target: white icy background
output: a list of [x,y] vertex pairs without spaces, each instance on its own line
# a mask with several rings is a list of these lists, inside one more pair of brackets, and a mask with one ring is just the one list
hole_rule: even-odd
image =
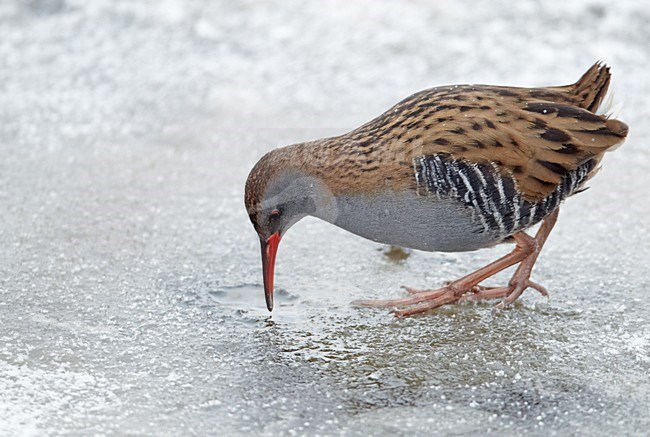
[[[649,230],[650,138],[650,7],[646,1],[445,2],[273,2],[21,0],[0,2],[0,435],[121,434],[144,435],[328,434],[341,435],[453,433],[460,434],[646,434],[650,426]],[[511,309],[495,313],[488,304],[448,308],[426,317],[397,320],[383,312],[351,309],[347,302],[357,298],[399,296],[399,285],[436,286],[504,253],[507,247],[465,254],[412,253],[403,263],[390,260],[381,247],[316,220],[304,220],[287,235],[278,255],[277,278],[279,304],[270,320],[263,305],[258,244],[242,204],[243,184],[250,168],[265,151],[283,144],[339,133],[363,123],[412,92],[453,82],[540,85],[571,83],[598,58],[612,65],[618,100],[625,101],[621,117],[631,126],[628,143],[607,157],[590,190],[568,201],[533,276],[552,291],[550,302],[529,291]]]

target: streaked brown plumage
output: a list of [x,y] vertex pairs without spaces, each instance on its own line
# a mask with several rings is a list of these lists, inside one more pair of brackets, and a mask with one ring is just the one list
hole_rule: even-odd
[[[263,157],[252,170],[246,185],[245,204],[264,247],[267,238],[274,233],[280,235],[296,221],[289,220],[277,229],[269,220],[270,208],[262,206],[286,179],[293,180],[298,175],[307,175],[322,184],[329,197],[311,195],[310,208],[322,208],[331,199],[352,199],[363,206],[358,219],[374,210],[366,206],[395,193],[415,193],[419,196],[453,198],[462,202],[464,192],[464,207],[475,209],[488,218],[480,217],[486,231],[494,231],[494,236],[477,243],[477,248],[503,241],[510,236],[523,234],[522,230],[551,215],[564,198],[578,191],[597,170],[604,153],[622,142],[628,130],[624,123],[595,113],[606,93],[610,82],[609,68],[597,62],[573,85],[543,88],[520,88],[482,85],[462,85],[434,88],[413,94],[373,120],[346,134],[274,150]],[[476,283],[465,289],[444,296],[449,301],[457,301],[469,290],[482,297]],[[332,219],[334,223],[368,237],[362,228],[344,225]],[[519,207],[531,214],[527,221],[519,223]],[[319,215],[312,210],[293,211],[294,216]],[[376,241],[392,242],[390,235],[377,238],[371,233]],[[469,245],[465,242],[449,250],[465,250]],[[412,236],[395,237],[397,241],[412,241]],[[514,203],[517,218],[507,216]],[[518,248],[525,246],[522,236],[518,241]],[[479,180],[469,180],[477,171]],[[447,184],[446,191],[440,189],[442,181]],[[512,296],[511,290],[498,296]],[[439,303],[439,296],[429,299]]]

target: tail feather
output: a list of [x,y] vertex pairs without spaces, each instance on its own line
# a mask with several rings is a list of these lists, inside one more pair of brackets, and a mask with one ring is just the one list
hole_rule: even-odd
[[610,69],[604,62],[599,61],[586,71],[576,83],[569,85],[553,88],[567,95],[569,95],[574,105],[588,110],[595,113],[598,109],[606,95],[611,81],[611,76]]
[[592,112],[596,112],[605,97],[611,81],[611,77],[610,68],[602,62],[596,62],[576,83],[573,92],[578,106],[582,107]]

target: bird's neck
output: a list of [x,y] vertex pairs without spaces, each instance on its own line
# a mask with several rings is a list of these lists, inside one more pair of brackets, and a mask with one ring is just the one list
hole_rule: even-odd
[[410,156],[394,144],[377,142],[361,142],[347,135],[337,137],[327,138],[286,147],[283,152],[286,168],[292,168],[319,180],[336,196],[360,195],[373,195],[385,191],[402,191],[410,188],[413,183],[413,169]]

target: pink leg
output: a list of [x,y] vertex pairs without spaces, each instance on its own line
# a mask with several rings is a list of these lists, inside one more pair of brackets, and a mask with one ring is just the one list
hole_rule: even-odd
[[[536,289],[543,295],[549,295],[545,288],[529,279],[533,267],[545,242],[557,219],[558,209],[545,219],[534,239],[521,231],[513,236],[517,245],[512,252],[478,270],[439,289],[433,290],[419,290],[410,288],[406,289],[413,296],[406,298],[387,300],[369,300],[352,302],[356,305],[370,307],[401,307],[408,306],[409,308],[394,311],[395,316],[405,316],[425,312],[443,305],[468,300],[477,300],[497,298],[504,298],[498,307],[514,302],[523,292],[528,287]],[[507,287],[482,287],[479,283],[499,272],[517,263],[520,263]]]
[[463,294],[482,281],[507,268],[523,260],[532,252],[534,245],[534,239],[522,232],[514,235],[517,245],[512,252],[466,276],[453,282],[442,288],[434,290],[423,291],[418,293],[411,297],[399,299],[385,300],[364,300],[352,302],[357,306],[375,307],[392,307],[407,306],[427,301],[436,301],[439,299],[448,300],[449,296],[443,297],[443,295],[452,294],[452,295]]
[[544,288],[530,281],[530,276],[534,265],[547,239],[557,220],[559,211],[557,209],[547,217],[542,223],[535,237],[535,250],[524,260],[520,264],[509,282],[509,286],[510,292],[497,307],[502,308],[506,305],[514,302],[523,292],[527,287],[535,288],[544,295],[549,295]]

